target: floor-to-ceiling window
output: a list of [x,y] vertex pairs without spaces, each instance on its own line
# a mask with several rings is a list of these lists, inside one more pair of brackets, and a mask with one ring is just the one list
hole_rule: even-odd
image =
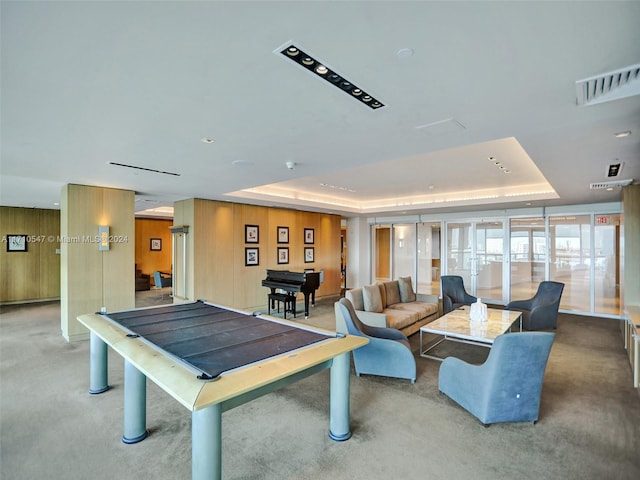
[[503,296],[503,264],[505,244],[505,236],[504,225],[502,221],[489,221],[487,222],[478,222],[475,227],[476,231],[476,249],[475,253],[477,274],[475,295],[480,298],[485,299],[492,299],[498,301],[502,300]]
[[620,215],[616,214],[596,215],[594,225],[594,256],[595,260],[593,273],[594,287],[595,312],[616,315],[621,314],[620,303]]
[[457,275],[462,277],[467,292],[480,298],[497,302],[503,302],[503,261],[505,245],[504,240],[505,234],[503,221],[498,219],[485,221],[453,222],[446,222],[446,271],[447,275]]
[[537,290],[539,282],[545,279],[545,267],[547,260],[547,245],[545,229],[545,220],[541,217],[532,217],[528,218],[511,218],[510,223],[510,299],[524,299],[531,298]]
[[561,301],[561,308],[571,310],[577,310],[590,311],[590,272],[589,265],[591,258],[591,223],[589,215],[559,215],[549,217],[550,267],[549,279],[560,282],[565,284]]
[[507,215],[503,218],[447,219],[445,214],[441,221],[373,225],[372,232],[374,250],[371,257],[375,267],[372,273],[373,281],[381,281],[402,276],[412,276],[417,293],[440,295],[440,274],[462,275],[467,290],[487,303],[505,305],[511,300],[532,298],[542,280],[555,280],[565,284],[560,308],[565,311],[615,316],[620,316],[620,256],[621,246],[620,213],[610,213],[598,205],[595,210],[599,213],[565,213],[556,209],[526,217]]

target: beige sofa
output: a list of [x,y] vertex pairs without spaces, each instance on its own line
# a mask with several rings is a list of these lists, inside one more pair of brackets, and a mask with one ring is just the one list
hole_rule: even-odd
[[396,328],[408,336],[418,331],[420,327],[438,317],[439,313],[438,300],[436,296],[415,294],[411,282],[411,277],[401,277],[400,279],[377,284],[364,286],[346,291],[345,296],[353,305],[360,320],[369,326]]

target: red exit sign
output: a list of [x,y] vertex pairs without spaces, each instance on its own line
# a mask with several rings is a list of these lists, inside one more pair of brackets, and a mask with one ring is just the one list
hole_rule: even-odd
[[607,216],[596,216],[596,224],[608,224],[609,222],[609,217]]

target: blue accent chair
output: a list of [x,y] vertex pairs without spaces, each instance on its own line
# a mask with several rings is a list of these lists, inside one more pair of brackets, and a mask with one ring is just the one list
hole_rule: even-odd
[[557,328],[557,323],[559,307],[564,285],[563,283],[552,281],[544,281],[539,284],[537,292],[532,298],[525,300],[519,300],[511,301],[506,307],[507,310],[521,311],[523,329],[528,330],[536,330],[552,328]]
[[416,362],[407,338],[403,333],[395,329],[369,326],[361,322],[356,313],[352,303],[348,299],[342,298],[334,305],[336,316],[336,328],[337,332],[363,337],[369,339],[369,344],[352,351],[356,375],[369,374],[390,377],[408,379],[415,384],[416,376]]
[[443,300],[443,314],[446,314],[464,305],[470,305],[476,302],[477,298],[467,293],[464,286],[463,279],[461,276],[450,275],[441,276],[441,285]]
[[167,274],[164,274],[158,271],[154,271],[154,283],[156,288],[172,287],[172,276]]
[[486,426],[493,423],[508,422],[531,422],[536,423],[538,419],[543,379],[548,359],[555,336],[552,332],[519,332],[500,335],[495,340],[486,361],[481,365],[472,365],[454,357],[446,357],[439,368],[439,390],[477,418]]

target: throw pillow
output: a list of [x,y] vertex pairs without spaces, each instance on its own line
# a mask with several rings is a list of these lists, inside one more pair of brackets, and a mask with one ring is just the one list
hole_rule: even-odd
[[379,288],[377,285],[369,285],[367,286],[363,286],[363,299],[364,307],[365,311],[373,312],[382,313],[383,311],[382,301]]
[[400,299],[403,303],[416,301],[416,295],[413,289],[412,285],[412,281],[411,277],[401,277],[399,280]]
[[396,281],[392,281],[390,282],[385,282],[384,284],[386,296],[386,305],[392,305],[402,302],[399,289],[399,283]]

